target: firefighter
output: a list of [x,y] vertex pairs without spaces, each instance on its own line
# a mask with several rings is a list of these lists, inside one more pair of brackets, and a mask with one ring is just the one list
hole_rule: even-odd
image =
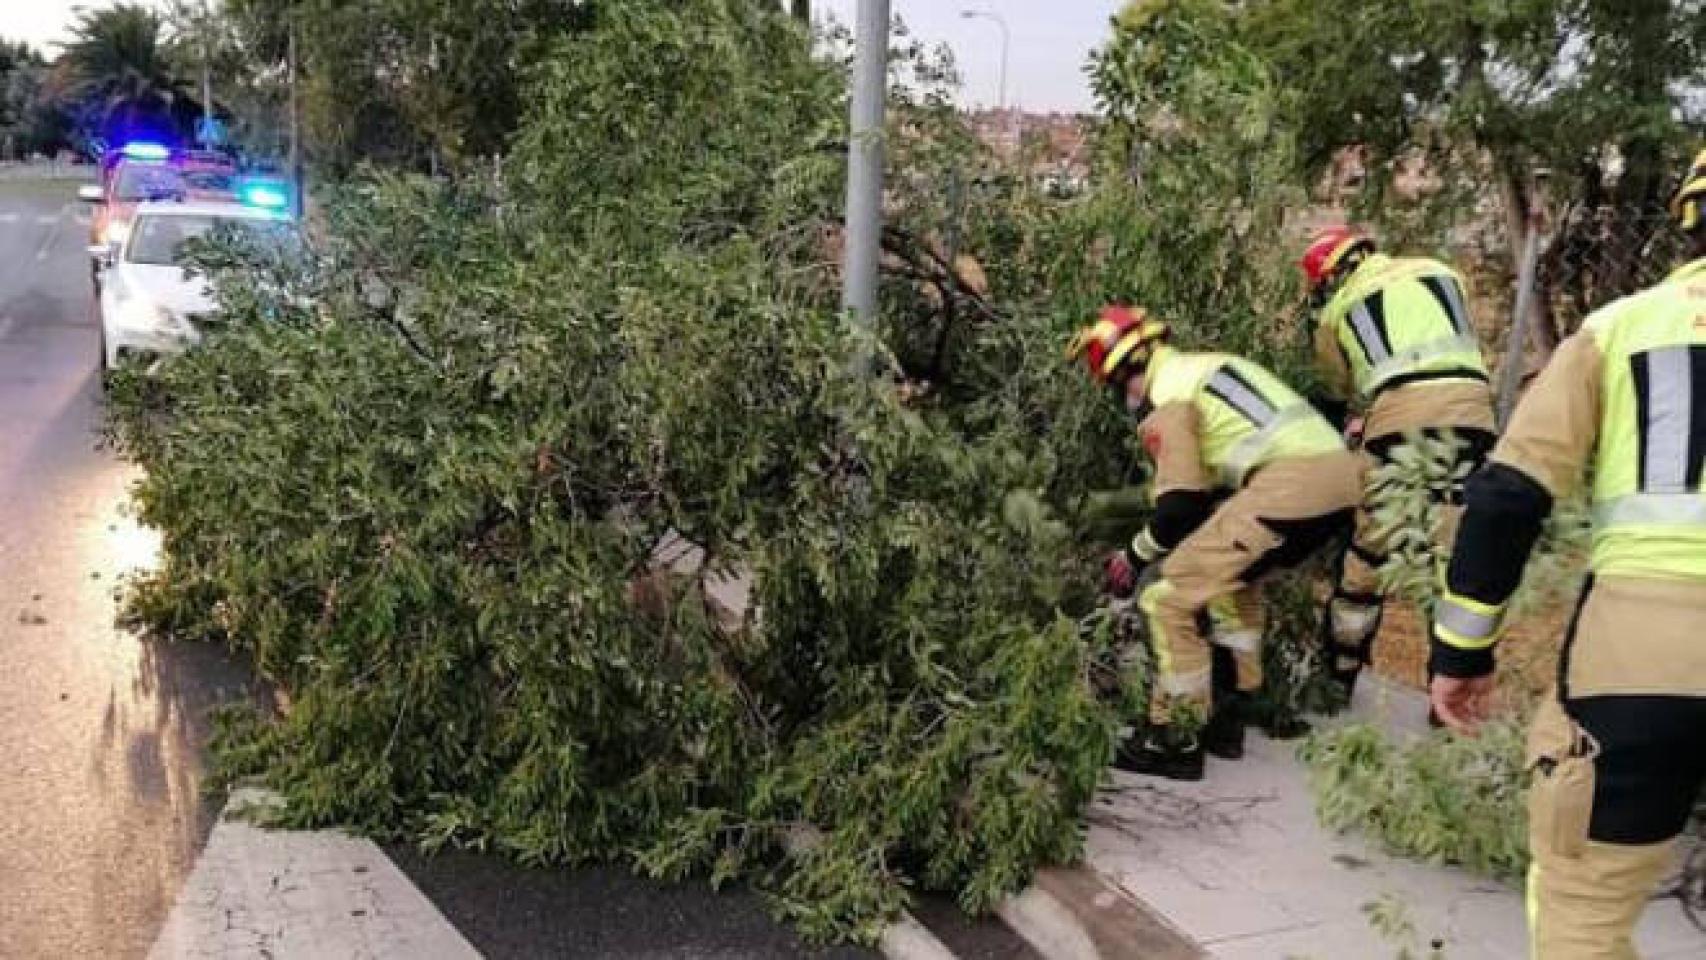
[[1433,625],[1431,701],[1442,720],[1458,731],[1472,731],[1488,712],[1503,612],[1551,508],[1589,475],[1594,529],[1589,576],[1563,642],[1557,684],[1534,718],[1528,744],[1531,869],[1528,880],[1532,955],[1550,960],[1635,957],[1630,930],[1672,859],[1674,845],[1706,777],[1706,548],[1706,497],[1702,485],[1706,428],[1706,158],[1702,150],[1671,205],[1697,257],[1658,285],[1596,311],[1557,351],[1524,399],[1486,468],[1469,480],[1466,511]]
[[[1393,450],[1415,435],[1453,438],[1464,476],[1482,463],[1495,440],[1495,424],[1489,380],[1459,275],[1442,263],[1426,258],[1396,258],[1380,253],[1369,235],[1344,225],[1319,230],[1300,259],[1312,305],[1318,312],[1314,337],[1317,362],[1327,393],[1316,402],[1342,430],[1353,404],[1362,415],[1361,447],[1370,468],[1389,462]],[[1361,667],[1370,662],[1384,604],[1377,573],[1386,553],[1366,505],[1357,518],[1355,537],[1342,558],[1321,628],[1328,669],[1348,703]],[[1432,534],[1442,551],[1449,549],[1461,510],[1461,489],[1443,492],[1439,524]]]
[[[1213,734],[1218,753],[1241,753],[1246,697],[1261,686],[1262,605],[1255,587],[1264,573],[1300,563],[1349,530],[1362,489],[1360,461],[1346,449],[1339,435],[1312,406],[1257,363],[1221,354],[1183,352],[1168,344],[1168,327],[1139,309],[1112,306],[1074,341],[1073,355],[1083,355],[1093,379],[1106,385],[1138,420],[1143,446],[1156,465],[1152,493],[1156,507],[1148,525],[1105,565],[1109,592],[1130,597],[1147,565],[1160,562],[1159,575],[1138,593],[1138,603],[1150,630],[1155,669],[1149,728],[1121,746],[1116,767],[1176,779],[1201,779],[1204,766],[1204,742]],[[1229,697],[1203,730],[1211,704],[1212,642],[1235,652],[1237,696]]]

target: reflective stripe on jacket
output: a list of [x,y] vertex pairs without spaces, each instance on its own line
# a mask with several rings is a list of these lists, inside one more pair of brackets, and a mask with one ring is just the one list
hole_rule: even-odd
[[1582,331],[1597,345],[1602,365],[1598,434],[1593,473],[1594,542],[1591,566],[1598,574],[1706,578],[1706,491],[1701,480],[1706,457],[1706,259],[1684,267],[1660,285],[1617,302],[1590,317]]
[[1151,362],[1148,375],[1148,400],[1158,409],[1173,403],[1189,403],[1197,410],[1200,426],[1200,454],[1204,467],[1222,487],[1240,488],[1254,469],[1281,458],[1313,456],[1345,449],[1341,438],[1316,410],[1275,376],[1254,362],[1222,354],[1184,352],[1162,347]]
[[1364,400],[1371,399],[1393,381],[1431,375],[1485,378],[1487,371],[1468,309],[1461,277],[1444,264],[1425,258],[1398,259],[1376,253],[1365,258],[1321,312],[1318,352],[1337,351],[1349,370],[1352,388]]

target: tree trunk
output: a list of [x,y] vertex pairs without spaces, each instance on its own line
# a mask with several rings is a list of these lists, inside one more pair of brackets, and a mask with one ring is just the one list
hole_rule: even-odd
[[[1531,216],[1532,205],[1538,201],[1529,176],[1512,157],[1495,158],[1501,199],[1505,213],[1507,242],[1513,275],[1520,273],[1522,256],[1530,231],[1539,228]],[[1549,359],[1558,344],[1558,332],[1551,316],[1549,284],[1542,272],[1536,271],[1534,282],[1537,288],[1530,302],[1528,325],[1530,344],[1538,353],[1542,363]]]
[[791,0],[790,5],[790,9],[793,16],[802,23],[809,24],[811,19],[811,5],[810,0]]

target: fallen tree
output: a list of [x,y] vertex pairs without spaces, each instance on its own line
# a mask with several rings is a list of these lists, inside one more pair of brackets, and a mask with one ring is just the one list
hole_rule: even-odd
[[[1060,358],[1068,334],[1105,301],[1140,298],[1173,319],[1182,338],[1282,357],[1292,334],[1270,323],[1289,276],[1252,233],[1287,195],[1202,209],[1184,188],[1187,172],[1214,160],[1234,184],[1262,183],[1286,142],[1265,127],[1227,127],[1214,112],[1153,142],[1143,184],[1113,175],[1082,199],[1062,203],[1000,166],[975,142],[940,90],[952,69],[914,46],[899,61],[918,83],[897,86],[882,326],[867,340],[843,322],[834,260],[846,140],[843,66],[814,58],[795,23],[761,5],[731,0],[613,4],[538,62],[504,173],[441,182],[368,169],[324,194],[325,243],[307,268],[210,247],[199,261],[217,280],[222,309],[205,345],[148,377],[124,373],[113,386],[113,437],[147,471],[136,492],[143,519],[163,532],[163,567],[131,593],[132,615],[171,635],[242,647],[291,702],[284,715],[228,714],[217,754],[224,775],[258,775],[287,795],[289,823],[346,825],[385,837],[496,850],[534,864],[625,859],[656,875],[756,883],[812,938],[868,938],[916,887],[952,891],[973,911],[1022,886],[1037,865],[1076,857],[1090,800],[1145,677],[1098,603],[1093,543],[1084,533],[1083,494],[1138,481],[1129,424]],[[1169,80],[1182,102],[1207,110],[1230,88],[1263,105],[1263,76],[1245,71],[1231,88],[1208,71]],[[737,623],[709,608],[704,579],[738,568],[752,577],[754,604]],[[705,549],[690,575],[657,569],[656,548],[677,532]],[[941,246],[951,219],[981,278]],[[1313,604],[1307,588],[1291,589],[1287,623]],[[942,203],[954,179],[967,187],[959,210]],[[877,358],[876,376],[852,372],[863,355]]]

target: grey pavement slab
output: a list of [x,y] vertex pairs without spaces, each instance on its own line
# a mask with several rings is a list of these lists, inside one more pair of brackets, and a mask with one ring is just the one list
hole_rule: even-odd
[[354,958],[426,960],[476,960],[480,955],[374,843],[336,831],[284,831],[259,828],[233,815],[252,805],[274,802],[260,791],[242,790],[233,795],[149,954],[149,960],[272,960]]
[[[1389,856],[1361,837],[1335,835],[1317,822],[1303,764],[1295,758],[1295,746],[1255,735],[1241,762],[1211,762],[1206,780],[1192,785],[1114,773],[1114,782],[1093,807],[1086,852],[1089,864],[1195,939],[1217,958],[1391,957],[1406,945],[1422,955],[1436,945],[1452,960],[1499,960],[1527,955],[1523,893],[1456,868],[1430,865]],[[1692,926],[1674,900],[1651,904],[1637,932],[1642,957],[1706,957],[1706,936]],[[1425,730],[1425,704],[1415,692],[1366,683],[1360,691],[1356,715],[1404,729]],[[1410,944],[1384,939],[1369,923],[1363,908],[1387,896],[1401,903],[1417,934]]]

